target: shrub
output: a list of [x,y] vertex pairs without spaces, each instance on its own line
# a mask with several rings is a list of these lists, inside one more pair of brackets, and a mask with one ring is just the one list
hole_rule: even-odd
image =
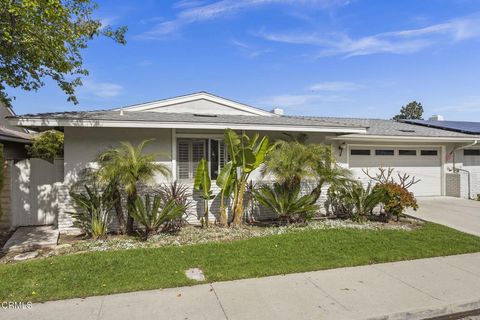
[[344,201],[345,197],[345,193],[347,192],[347,188],[343,185],[331,185],[327,192],[327,198],[325,202],[325,206],[327,213],[339,217],[351,217],[353,210],[354,212],[354,207],[351,203]]
[[[4,150],[3,144],[0,144],[0,194],[1,194],[4,186],[6,163],[5,165]],[[0,201],[0,220],[2,217],[3,213],[3,209]]]
[[150,195],[146,194],[144,202],[141,197],[137,197],[134,202],[130,204],[129,212],[133,219],[144,226],[145,230],[145,240],[153,232],[157,232],[160,227],[164,224],[182,216],[183,212],[185,211],[185,207],[176,203],[174,199],[172,199],[166,203],[163,203],[161,197],[157,195],[155,195],[152,202]]
[[265,185],[254,191],[255,199],[261,204],[275,212],[282,220],[286,220],[288,223],[293,222],[305,222],[310,219],[314,214],[318,212],[319,208],[316,204],[312,204],[313,196],[309,195],[300,196],[300,187],[298,186],[291,190],[284,185],[284,184],[276,183],[272,186]]
[[74,225],[83,229],[87,236],[98,238],[105,237],[107,233],[107,227],[110,220],[110,212],[114,206],[115,200],[113,196],[112,189],[110,185],[101,192],[95,185],[90,189],[86,184],[84,186],[86,193],[76,193],[70,190],[70,195],[74,201],[77,210],[70,213],[75,219]]
[[351,183],[340,188],[344,189],[340,192],[341,196],[339,200],[344,202],[346,207],[354,209],[350,213],[352,220],[359,222],[363,222],[367,220],[369,215],[371,215],[373,211],[384,199],[384,191],[380,189],[372,187],[372,184],[368,184],[366,188],[361,183]]
[[186,214],[188,209],[192,204],[190,199],[192,195],[187,186],[180,182],[176,181],[169,184],[164,184],[160,187],[159,191],[159,195],[161,198],[163,203],[167,203],[171,200],[175,200],[173,201],[184,208],[182,215],[167,222],[162,230],[172,232],[180,230],[184,223],[184,217]]
[[32,144],[26,146],[27,152],[29,157],[36,158],[40,158],[49,162],[53,162],[55,158],[59,157],[63,157],[64,151],[64,133],[54,130],[50,130],[41,133],[34,136]]
[[415,210],[418,210],[418,205],[413,193],[409,192],[407,188],[403,187],[399,184],[392,182],[388,182],[375,185],[375,189],[380,190],[384,193],[384,210],[387,214],[387,219],[392,216],[396,216],[397,222],[406,209],[410,207]]

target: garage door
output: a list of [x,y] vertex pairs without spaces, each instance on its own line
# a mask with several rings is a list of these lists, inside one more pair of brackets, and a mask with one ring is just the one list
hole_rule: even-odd
[[471,196],[476,197],[477,194],[480,194],[480,148],[472,148],[463,150],[464,155],[463,159],[464,159],[463,163],[464,169],[470,171],[471,175]]
[[406,173],[422,181],[412,186],[410,189],[416,196],[434,196],[441,195],[441,153],[439,148],[432,148],[378,147],[374,148],[368,147],[356,147],[350,146],[349,164],[356,177],[361,180],[366,182],[370,180],[361,170],[367,168],[372,176],[377,172],[379,167],[388,168],[395,168],[394,176],[397,177],[397,173],[403,174]]

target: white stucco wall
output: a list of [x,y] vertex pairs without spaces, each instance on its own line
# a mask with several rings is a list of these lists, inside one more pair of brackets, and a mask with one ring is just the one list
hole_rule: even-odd
[[[144,129],[122,128],[79,128],[67,127],[65,130],[65,147],[64,165],[65,183],[69,184],[75,181],[78,177],[79,172],[83,169],[93,164],[96,157],[99,153],[110,147],[114,147],[119,145],[121,141],[131,142],[132,144],[136,145],[145,139],[156,139],[145,146],[145,152],[158,154],[157,161],[166,165],[171,169],[171,129]],[[157,182],[164,180],[160,176],[156,178]]]

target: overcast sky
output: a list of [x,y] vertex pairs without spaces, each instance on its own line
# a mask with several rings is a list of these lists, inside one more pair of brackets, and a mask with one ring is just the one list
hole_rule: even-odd
[[201,91],[205,91],[269,110],[275,107],[285,108],[285,114],[390,118],[405,104],[412,100],[423,102],[426,116],[441,114],[447,119],[480,121],[480,0],[404,0],[400,1],[368,0],[191,0],[175,1],[163,0],[99,1],[100,8],[96,16],[112,26],[128,25],[127,44],[124,48],[107,39],[95,40],[84,53],[85,66],[91,71],[78,93],[80,104],[76,106],[66,101],[66,97],[51,81],[37,93],[10,90],[16,97],[14,108],[17,113],[102,109],[166,98]]

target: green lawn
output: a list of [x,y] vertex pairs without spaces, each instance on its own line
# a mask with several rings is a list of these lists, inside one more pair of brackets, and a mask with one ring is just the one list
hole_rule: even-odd
[[98,252],[56,257],[22,263],[0,266],[0,301],[42,301],[76,297],[82,297],[140,290],[180,286],[194,284],[184,276],[184,270],[193,267],[200,267],[204,272],[208,281],[216,281],[265,276],[385,262],[473,252],[480,251],[480,238],[462,233],[439,225],[429,223],[422,227],[413,231],[385,230],[380,231],[351,229],[310,230],[260,238],[255,238],[227,243],[213,243],[180,247],[172,247],[118,251]]

